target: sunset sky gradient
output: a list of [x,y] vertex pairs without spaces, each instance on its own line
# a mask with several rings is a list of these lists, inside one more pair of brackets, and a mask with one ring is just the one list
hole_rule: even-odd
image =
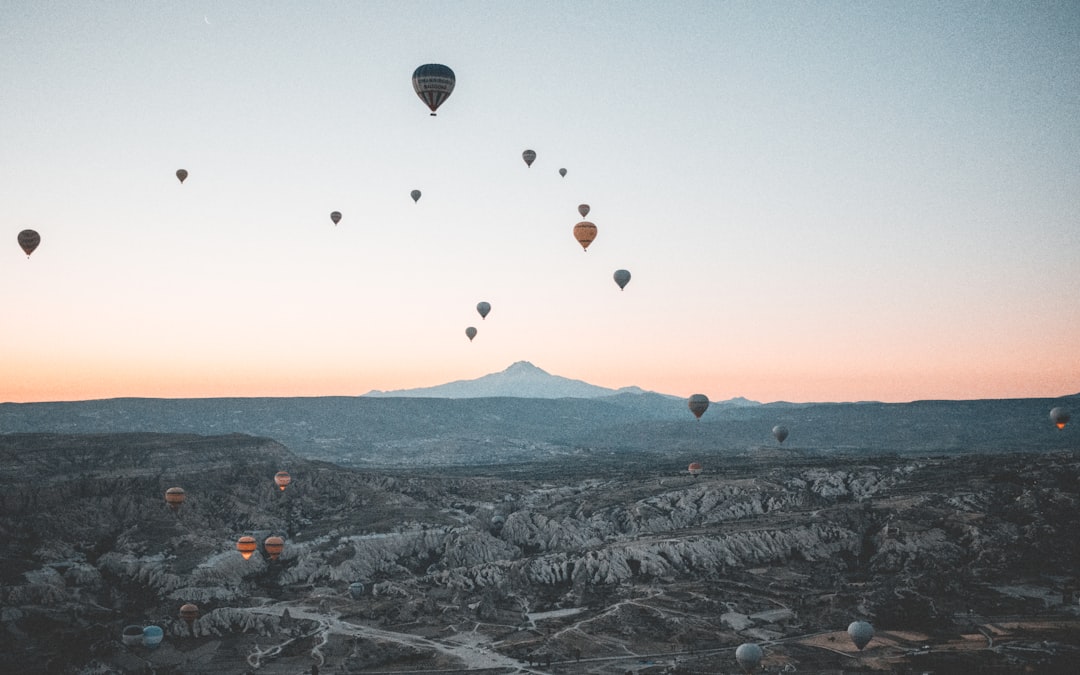
[[[0,205],[0,402],[136,397],[352,395],[474,378],[525,359],[552,373],[604,386],[766,401],[829,401],[1055,397],[1080,392],[1080,2],[182,2],[16,2],[0,10]],[[458,86],[434,118],[412,91],[411,72],[429,61],[453,67]],[[579,202],[590,203],[599,235],[586,254],[571,235]],[[28,261],[15,240],[25,227],[39,231],[43,243]],[[611,279],[618,267],[634,275],[624,292]],[[493,306],[483,322],[473,307],[483,299]],[[530,169],[520,157],[526,147],[539,155]]]

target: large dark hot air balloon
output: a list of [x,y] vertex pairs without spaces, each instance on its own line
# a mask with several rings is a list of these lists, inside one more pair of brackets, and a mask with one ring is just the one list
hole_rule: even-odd
[[470,341],[471,342],[477,334],[477,329],[471,326],[466,328],[465,333]]
[[590,211],[590,205],[586,204],[579,204],[578,211],[582,218],[586,217]]
[[185,181],[188,176],[188,171],[184,169],[180,169],[176,171],[176,176],[181,184]]
[[782,444],[789,434],[788,430],[785,426],[781,425],[775,425],[772,430],[772,434],[778,442]]
[[411,191],[410,195],[415,204],[419,200],[422,195],[421,191],[415,189]]
[[690,475],[695,476],[699,475],[702,471],[702,465],[698,462],[691,462],[688,467],[688,471]]
[[526,149],[522,154],[523,159],[529,168],[536,159],[536,152],[530,149]]
[[1067,409],[1060,407],[1056,407],[1051,410],[1049,415],[1051,420],[1059,430],[1065,428],[1071,417]]
[[613,277],[615,282],[619,287],[620,289],[624,289],[631,279],[631,273],[627,270],[623,269],[619,269],[614,272]]
[[704,394],[694,394],[688,398],[688,407],[697,419],[700,419],[709,406],[709,399]]
[[173,511],[177,511],[184,502],[186,497],[186,494],[182,487],[173,487],[166,490],[165,495],[165,500],[168,505]]
[[848,627],[847,631],[856,647],[861,651],[870,641],[874,635],[874,630],[870,623],[863,621],[853,621]]
[[576,224],[573,229],[574,236],[577,240],[585,251],[597,236],[597,228],[595,224],[587,221],[583,221]]
[[24,229],[17,236],[18,243],[28,258],[40,244],[41,238],[39,234],[34,230],[30,229]]
[[339,211],[334,211],[329,215],[332,221],[336,226],[340,221],[343,215]]
[[491,309],[491,304],[485,301],[482,301],[477,304],[476,309],[482,318],[485,319]]
[[563,168],[559,168],[559,173],[561,177],[565,177],[567,173],[567,169]]
[[236,546],[237,549],[245,560],[249,560],[257,548],[257,543],[254,537],[245,535],[238,540]]
[[441,64],[426,64],[417,67],[412,76],[412,81],[415,92],[431,111],[431,116],[435,116],[438,108],[450,95],[455,87],[456,79],[453,69]]

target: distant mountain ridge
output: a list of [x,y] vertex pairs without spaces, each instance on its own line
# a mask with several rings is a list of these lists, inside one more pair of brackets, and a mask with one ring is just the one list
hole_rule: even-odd
[[595,385],[579,380],[553,375],[525,360],[515,362],[502,371],[467,380],[459,380],[435,386],[389,391],[373,390],[364,395],[370,397],[446,398],[451,399],[505,397],[552,399],[565,398],[596,398],[620,394],[645,394],[645,390],[635,386],[614,389]]

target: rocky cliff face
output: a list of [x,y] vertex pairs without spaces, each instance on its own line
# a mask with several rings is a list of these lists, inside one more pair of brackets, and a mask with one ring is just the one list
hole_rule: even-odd
[[[895,628],[941,624],[981,596],[972,589],[1023,578],[1074,574],[1079,552],[1073,534],[1080,526],[1080,459],[1075,455],[921,459],[877,458],[871,462],[803,460],[799,466],[730,463],[723,476],[643,473],[638,465],[583,479],[511,474],[481,476],[358,472],[302,461],[274,442],[250,437],[0,437],[6,484],[0,496],[0,529],[6,540],[0,572],[0,648],[29,670],[49,660],[61,671],[120,658],[119,634],[124,625],[158,623],[171,637],[242,639],[293,631],[277,617],[253,611],[271,602],[298,601],[381,625],[403,622],[444,623],[477,616],[508,625],[528,624],[531,613],[592,606],[647,620],[624,602],[644,592],[674,597],[694,619],[692,632],[764,630],[784,634],[763,612],[784,605],[791,623],[842,622],[854,613],[891,622]],[[234,549],[237,537],[283,535],[287,544],[279,559],[270,561],[262,548],[246,562]],[[182,483],[189,498],[175,515],[163,502],[164,489]],[[176,616],[186,602],[198,604],[203,614],[190,628]],[[282,493],[271,478],[283,467],[293,474],[294,483]],[[692,630],[667,619],[648,630]],[[363,600],[351,600],[348,586],[363,581]],[[64,635],[63,648],[44,636]],[[1023,606],[1016,598],[993,601]]]

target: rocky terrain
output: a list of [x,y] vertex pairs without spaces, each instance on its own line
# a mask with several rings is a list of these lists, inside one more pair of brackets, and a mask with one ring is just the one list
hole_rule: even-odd
[[[1080,515],[1080,452],[912,455],[762,450],[739,453],[581,453],[556,461],[458,468],[355,470],[300,458],[275,441],[251,436],[0,434],[0,558],[0,646],[9,672],[96,673],[372,672],[737,673],[733,649],[743,641],[762,644],[767,672],[1069,672],[1080,657],[1080,616],[1077,605]],[[122,642],[125,625],[163,627],[166,639],[156,648]],[[861,653],[843,631],[855,618],[872,622],[878,634]],[[246,562],[234,548],[240,535],[253,535],[261,548]],[[287,542],[279,559],[271,561],[260,543],[275,533]],[[164,491],[182,486],[188,498],[175,514],[164,502]],[[185,602],[197,604],[201,614],[190,626],[177,615]],[[294,480],[283,492],[274,485],[273,475],[284,468]],[[702,461],[704,473],[694,478],[684,470],[690,460]]]

